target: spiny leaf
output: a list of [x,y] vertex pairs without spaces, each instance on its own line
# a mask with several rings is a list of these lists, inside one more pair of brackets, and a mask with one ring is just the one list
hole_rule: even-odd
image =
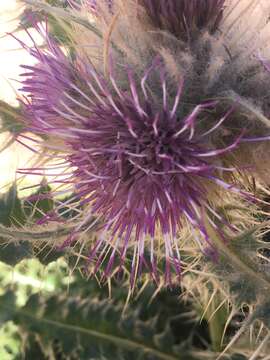
[[16,133],[20,132],[23,128],[23,123],[20,119],[22,115],[21,112],[21,108],[12,106],[4,101],[0,100],[0,112],[1,124],[0,132],[8,131],[12,133]]
[[23,260],[28,259],[34,256],[33,251],[30,244],[25,242],[21,243],[15,244],[0,244],[0,261],[1,261],[7,264],[7,265],[14,266],[19,263]]
[[24,206],[24,210],[27,216],[29,217],[29,216],[34,220],[38,220],[40,219],[53,210],[54,206],[54,203],[52,195],[50,186],[47,184],[46,180],[43,180],[40,187],[39,188],[31,197],[36,200],[30,200],[25,201]]
[[12,224],[16,226],[25,224],[26,220],[26,218],[22,208],[22,204],[19,198],[18,199],[16,184],[13,184],[7,193],[3,195],[0,199],[0,224],[2,224],[6,226],[11,226]]
[[252,305],[262,301],[266,297],[268,296],[270,288],[270,279],[269,275],[270,265],[269,263],[263,264],[257,253],[259,248],[268,247],[268,244],[259,241],[259,236],[255,235],[255,229],[246,232],[234,239],[230,239],[229,243],[225,244],[223,240],[210,228],[211,239],[219,252],[219,260],[215,263],[209,261],[207,265],[210,270],[218,275],[222,282],[228,285],[230,291],[233,296],[233,302],[236,307],[240,307],[244,304]]
[[29,359],[29,360],[33,359],[38,360],[48,360],[48,358],[41,347],[40,344],[33,334],[32,336],[28,336],[27,342],[25,346],[24,353],[24,358],[25,360]]
[[[90,297],[82,301],[79,297],[52,296],[45,302],[39,295],[32,295],[24,308],[16,308],[14,296],[10,291],[0,299],[1,314],[5,314],[2,321],[12,320],[28,333],[39,334],[39,338],[45,347],[52,346],[52,340],[57,339],[61,344],[62,352],[67,355],[77,354],[80,359],[100,358],[101,353],[107,359],[139,359],[190,360],[195,358],[188,350],[182,349],[182,353],[176,353],[171,346],[173,337],[169,324],[165,325],[163,331],[157,332],[145,323],[143,327],[137,311],[129,312],[122,316],[122,307],[107,300]],[[147,337],[145,331],[147,327]]]
[[218,352],[222,350],[222,340],[223,334],[227,319],[229,315],[229,311],[226,303],[220,306],[221,301],[220,294],[216,294],[211,302],[209,307],[206,312],[205,317],[208,323],[211,341],[212,350]]
[[269,274],[270,266],[269,261],[262,260],[258,255],[258,250],[262,248],[269,248],[269,244],[263,242],[256,229],[252,229],[233,239],[226,243],[210,228],[211,239],[219,252],[219,257],[218,262],[208,261],[206,267],[206,271],[218,275],[213,282],[214,289],[223,289],[228,295],[232,309],[232,314],[235,314],[247,304],[249,311],[247,311],[242,322],[237,331],[232,338],[226,337],[225,347],[218,358],[220,360],[227,351],[232,351],[234,345],[247,331],[252,325],[254,330],[254,321],[259,320],[261,325],[263,322],[268,328],[270,325],[269,317],[270,309],[269,295],[270,287],[270,279]]
[[[31,237],[27,238],[20,237],[14,238],[15,242],[9,242],[8,239],[11,239],[14,234],[14,237],[17,231],[20,235],[19,227],[27,223],[27,217],[31,211],[34,219],[40,218],[42,213],[46,213],[53,209],[53,200],[49,198],[40,200],[30,206],[25,207],[21,200],[18,197],[16,185],[14,183],[10,190],[0,198],[0,224],[4,225],[0,231],[0,261],[2,261],[9,265],[13,266],[20,262],[24,259],[28,259],[34,257],[33,244],[30,243]],[[39,258],[47,262],[53,259],[54,260],[61,256],[62,252],[53,251],[43,248],[42,253],[39,253]],[[50,191],[48,186],[42,185],[37,193],[43,195]],[[15,229],[11,226],[17,227]]]
[[18,330],[16,326],[10,322],[7,322],[0,330],[0,359],[7,360],[20,360],[21,358],[19,352],[20,354],[21,346],[21,338],[18,332]]

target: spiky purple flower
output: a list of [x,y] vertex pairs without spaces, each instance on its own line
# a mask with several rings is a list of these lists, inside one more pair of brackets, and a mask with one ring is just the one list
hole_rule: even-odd
[[185,40],[191,39],[198,34],[198,31],[207,29],[210,33],[216,31],[222,18],[224,8],[225,0],[139,0],[139,4],[143,6],[153,26],[159,29],[167,31],[173,34],[178,38]]
[[[140,78],[128,65],[123,69],[126,86],[120,85],[111,68],[109,80],[100,75],[90,63],[72,62],[47,33],[40,24],[36,29],[47,38],[47,50],[31,48],[30,52],[38,61],[38,65],[25,67],[29,71],[23,74],[23,91],[28,93],[24,104],[30,131],[58,140],[59,144],[53,145],[51,149],[58,149],[60,165],[53,168],[55,170],[67,165],[72,169],[63,182],[75,188],[76,194],[87,209],[86,217],[75,233],[71,234],[64,245],[70,245],[85,222],[92,216],[102,219],[103,225],[98,239],[89,256],[90,261],[96,260],[95,271],[107,256],[108,261],[105,270],[105,276],[110,275],[114,265],[118,260],[118,268],[122,268],[128,249],[133,245],[131,280],[132,284],[143,266],[147,266],[157,281],[157,254],[163,249],[166,258],[165,281],[170,282],[171,265],[180,273],[181,267],[177,239],[177,231],[188,223],[194,229],[194,235],[202,249],[214,250],[206,229],[206,219],[217,231],[221,231],[215,223],[220,222],[226,227],[230,227],[211,205],[211,193],[219,189],[243,194],[236,187],[225,182],[219,174],[235,169],[222,167],[222,156],[238,147],[242,134],[225,147],[216,150],[211,141],[213,135],[232,113],[232,109],[214,123],[201,127],[200,123],[208,121],[208,113],[215,109],[217,101],[208,101],[195,105],[184,114],[181,98],[185,86],[182,77],[174,89],[169,90],[164,65],[160,58],[155,58]],[[159,232],[165,241],[161,244],[155,240]],[[155,96],[158,87],[160,89],[161,99]],[[41,168],[26,171],[38,174]],[[149,260],[145,255],[145,247],[149,254]]]

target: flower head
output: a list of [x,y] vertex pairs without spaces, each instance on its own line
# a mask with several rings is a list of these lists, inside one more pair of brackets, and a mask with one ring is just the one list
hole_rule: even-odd
[[[222,46],[221,55],[225,57],[211,83],[207,74],[212,49],[206,44],[194,48],[194,61],[191,67],[178,66],[179,59],[187,54],[181,47],[175,52],[167,52],[167,58],[162,56],[164,48],[158,51],[156,44],[147,53],[147,60],[139,61],[136,45],[144,41],[144,37],[133,37],[129,33],[125,39],[118,34],[112,39],[113,44],[111,54],[106,47],[105,72],[99,61],[99,52],[95,52],[91,63],[91,51],[84,57],[79,50],[73,58],[65,53],[41,24],[35,24],[36,29],[43,35],[48,49],[27,48],[38,62],[35,66],[27,67],[27,72],[23,74],[24,107],[29,130],[46,138],[45,148],[59,151],[57,155],[48,153],[48,158],[54,157],[59,162],[46,170],[52,170],[52,175],[61,175],[61,169],[68,167],[65,178],[54,180],[74,191],[84,209],[83,220],[62,246],[68,246],[72,244],[90,219],[94,217],[101,223],[96,242],[89,254],[89,261],[95,264],[94,272],[102,266],[108,278],[115,268],[122,269],[126,258],[133,251],[131,266],[131,285],[144,266],[148,268],[156,281],[159,274],[157,267],[159,258],[165,258],[165,282],[170,283],[172,266],[180,275],[181,263],[177,233],[187,226],[204,253],[215,255],[216,251],[209,234],[209,226],[223,238],[235,228],[216,209],[221,203],[220,194],[236,194],[242,200],[250,199],[246,193],[230,182],[236,170],[233,165],[227,166],[224,160],[244,142],[265,141],[265,136],[254,138],[244,135],[243,123],[249,118],[241,111],[237,112],[237,100],[227,101],[220,104],[228,90],[236,90],[240,81],[229,83],[229,66],[233,61]],[[152,2],[145,0],[149,7],[149,11],[159,9],[157,18],[164,20],[166,14],[171,16],[173,7],[182,14],[175,22],[169,23],[180,37],[205,29],[214,30],[221,16],[224,2],[159,2],[160,8],[154,7]],[[113,27],[116,23],[112,23],[106,38],[112,37]],[[55,219],[55,213],[46,215],[43,220]],[[40,174],[40,167],[25,171]],[[198,55],[206,49],[207,57],[203,59]],[[55,211],[60,213],[65,204],[57,206]],[[125,17],[119,28],[129,23]],[[229,136],[219,136],[223,129]],[[204,11],[208,16],[199,16]],[[156,241],[160,235],[163,241]],[[225,126],[228,122],[234,126]]]
[[[220,165],[220,156],[235,149],[239,143],[241,135],[229,146],[217,150],[209,146],[209,135],[215,131],[216,125],[204,132],[196,131],[197,120],[205,115],[205,110],[211,110],[217,102],[208,102],[195,106],[189,114],[183,118],[178,117],[183,83],[180,79],[171,108],[167,98],[167,87],[161,64],[154,64],[145,71],[138,87],[132,69],[126,69],[130,89],[120,90],[112,76],[110,85],[93,69],[89,69],[89,97],[94,104],[89,104],[91,115],[86,116],[80,128],[69,128],[71,139],[67,141],[73,150],[69,158],[70,163],[76,168],[74,175],[77,193],[91,204],[91,211],[104,219],[105,228],[111,232],[112,236],[109,242],[102,239],[98,246],[114,247],[105,274],[109,274],[117,253],[122,264],[131,240],[135,242],[132,274],[145,263],[145,244],[147,239],[152,243],[150,253],[152,272],[156,275],[155,239],[159,231],[165,240],[166,271],[165,276],[167,281],[170,276],[169,270],[171,261],[180,272],[180,257],[176,240],[178,230],[188,222],[201,235],[207,246],[213,248],[209,239],[204,222],[204,211],[216,213],[209,205],[210,189],[217,186],[226,190],[239,191],[218,177],[218,171],[232,171]],[[147,91],[146,82],[151,73],[161,72],[160,86],[163,90],[163,100],[162,105],[154,100]],[[230,115],[230,111],[219,121],[220,125]]]
[[144,7],[152,25],[158,29],[168,31],[178,38],[185,40],[191,39],[198,34],[199,31],[204,30],[208,30],[210,33],[216,31],[222,18],[225,0],[139,0],[139,3]]
[[[125,88],[120,87],[112,69],[107,80],[90,65],[71,61],[51,38],[47,37],[48,50],[31,49],[31,53],[39,60],[38,65],[28,68],[29,72],[22,74],[24,78],[22,90],[30,93],[25,104],[25,110],[29,120],[29,129],[33,132],[58,139],[63,146],[60,150],[59,156],[72,170],[63,183],[74,187],[77,195],[88,210],[87,218],[95,216],[103,220],[102,230],[96,244],[91,251],[90,260],[96,259],[96,270],[107,254],[109,259],[104,272],[109,277],[117,257],[119,269],[123,264],[128,250],[133,244],[132,283],[143,265],[149,267],[157,280],[157,255],[159,246],[155,239],[160,232],[165,240],[164,248],[166,261],[165,278],[170,283],[170,269],[172,265],[180,273],[180,256],[176,239],[178,230],[189,223],[197,234],[196,238],[201,248],[214,250],[206,230],[205,221],[205,214],[211,214],[208,220],[217,228],[212,217],[226,225],[226,221],[211,207],[211,192],[219,188],[241,194],[240,190],[226,183],[218,174],[234,169],[222,167],[222,155],[233,151],[238,145],[241,139],[241,134],[225,147],[217,149],[210,144],[212,136],[231,114],[232,108],[213,125],[201,126],[201,122],[207,122],[207,118],[217,105],[217,101],[207,101],[184,110],[180,100],[185,89],[183,78],[179,78],[178,85],[169,90],[164,64],[158,56],[139,78],[129,66],[124,67],[126,82]],[[155,97],[155,87],[160,87],[161,99]],[[75,232],[63,245],[69,245],[76,236]],[[145,253],[145,247],[149,255],[148,261]]]

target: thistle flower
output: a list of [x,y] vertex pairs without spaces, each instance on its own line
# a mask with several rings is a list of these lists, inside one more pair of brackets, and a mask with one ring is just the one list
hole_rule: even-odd
[[[203,251],[214,251],[205,226],[205,213],[209,222],[219,231],[214,221],[221,221],[225,227],[230,225],[215,210],[211,205],[211,192],[216,192],[218,188],[245,196],[236,187],[225,182],[220,175],[224,172],[233,172],[234,169],[222,166],[222,156],[237,148],[242,137],[241,133],[226,147],[215,149],[211,144],[212,135],[217,131],[232,113],[232,108],[212,126],[201,127],[200,122],[207,122],[208,112],[212,113],[217,105],[217,101],[207,101],[196,105],[185,115],[181,105],[182,94],[185,90],[184,81],[181,77],[174,90],[169,91],[164,64],[158,56],[145,70],[142,77],[138,78],[133,69],[128,66],[123,67],[128,87],[120,88],[111,67],[109,81],[96,71],[91,64],[73,63],[39,24],[36,29],[47,38],[47,50],[33,49],[28,50],[38,59],[38,65],[26,68],[30,71],[22,74],[24,79],[22,91],[29,94],[24,105],[29,124],[28,130],[58,140],[59,158],[73,170],[62,182],[73,186],[82,203],[88,210],[86,218],[93,216],[103,219],[103,228],[96,244],[89,255],[89,260],[96,259],[96,270],[104,258],[106,253],[110,253],[104,275],[109,276],[117,257],[119,269],[123,266],[124,260],[130,244],[134,244],[131,283],[143,266],[148,266],[157,281],[158,276],[157,263],[158,244],[155,239],[160,232],[165,240],[165,255],[166,261],[165,280],[170,283],[170,269],[172,264],[180,275],[181,268],[180,256],[176,239],[178,230],[189,223],[194,230],[194,235]],[[81,226],[85,223],[85,219],[76,231],[63,245],[69,246],[75,238]],[[155,98],[154,94],[156,85],[161,89],[162,100]],[[26,173],[40,174],[40,169],[29,169]],[[150,262],[145,255],[145,246],[149,250]],[[109,238],[103,234],[111,233]]]
[[194,38],[202,30],[207,30],[211,33],[217,30],[219,24],[222,18],[225,0],[191,0],[187,1],[183,0],[139,0],[139,4],[144,7],[147,15],[153,26],[158,29],[167,31],[176,37],[185,41]]
[[[27,92],[24,103],[25,113],[28,120],[28,130],[46,137],[45,149],[58,150],[57,158],[61,162],[52,169],[60,169],[64,166],[71,168],[65,179],[57,181],[74,189],[85,209],[83,221],[62,246],[68,246],[73,243],[88,220],[94,216],[103,221],[96,243],[89,253],[89,262],[95,261],[94,273],[107,258],[104,273],[108,278],[116,266],[122,270],[128,250],[133,247],[131,270],[131,285],[144,266],[149,268],[154,278],[158,281],[157,263],[161,252],[165,257],[165,283],[171,283],[171,267],[181,274],[181,263],[177,233],[188,226],[202,251],[217,255],[207,229],[209,224],[224,240],[228,231],[237,231],[216,209],[221,203],[220,194],[235,195],[243,201],[251,198],[245,191],[230,182],[239,164],[227,165],[223,158],[230,158],[231,153],[239,150],[243,143],[251,144],[255,141],[263,141],[270,138],[257,132],[256,136],[250,137],[249,117],[242,111],[242,97],[251,91],[251,85],[259,82],[255,76],[240,84],[237,74],[239,59],[233,60],[221,43],[217,47],[223,57],[216,76],[210,80],[209,60],[213,51],[216,56],[217,49],[213,45],[214,39],[210,38],[210,44],[202,40],[201,45],[192,50],[175,49],[175,54],[157,46],[155,36],[151,37],[151,33],[141,39],[123,15],[124,21],[118,25],[121,30],[125,24],[127,31],[119,37],[118,31],[111,39],[117,50],[113,49],[110,56],[100,63],[86,48],[86,56],[82,56],[81,48],[74,60],[64,53],[41,25],[34,24],[46,41],[47,50],[39,49],[35,46],[28,51],[39,61],[36,66],[27,68],[28,72],[23,74],[23,92]],[[193,7],[184,1],[180,3],[189,16],[188,29],[194,34],[204,28],[214,32],[221,16],[224,2],[206,2],[210,6],[205,8],[202,2],[192,2]],[[146,53],[146,57],[138,61],[141,49],[146,49],[149,39],[153,39],[153,45]],[[189,68],[182,60],[190,50],[193,63]],[[224,95],[229,91],[241,94],[225,102]],[[162,19],[167,13],[164,6],[155,8]],[[183,16],[177,27],[187,35],[184,25],[186,20]],[[40,174],[40,167],[20,172]],[[254,60],[251,65],[243,68],[244,73],[254,66]],[[200,12],[206,12],[205,21],[199,16]],[[261,76],[260,63],[255,68]],[[162,236],[163,242],[156,241],[158,235]],[[108,71],[103,75],[104,61]],[[97,19],[97,24],[103,24],[102,19]],[[259,90],[265,89],[265,80]],[[223,132],[230,136],[221,136]]]

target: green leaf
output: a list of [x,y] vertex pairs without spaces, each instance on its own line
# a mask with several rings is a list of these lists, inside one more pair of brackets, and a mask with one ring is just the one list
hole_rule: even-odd
[[4,101],[0,100],[0,111],[1,125],[0,132],[3,132],[8,131],[12,133],[17,133],[23,130],[24,126],[22,121],[21,120],[22,113],[21,112],[21,108],[12,106]]
[[0,359],[7,360],[19,360],[21,359],[20,355],[21,349],[21,338],[18,332],[18,330],[16,326],[11,322],[7,322],[0,330]]
[[0,261],[1,261],[7,264],[7,265],[14,266],[22,261],[22,260],[27,259],[33,257],[33,252],[30,244],[25,242],[21,242],[23,243],[13,244],[14,243],[6,244],[0,244]]
[[18,226],[25,224],[26,220],[26,218],[23,210],[21,201],[18,197],[17,191],[16,184],[14,183],[6,194],[3,195],[0,199],[0,224],[2,224],[9,227],[9,226],[13,225]]
[[217,352],[221,351],[223,347],[222,344],[223,333],[225,328],[227,319],[230,313],[226,303],[220,306],[222,300],[218,294],[216,294],[213,300],[210,305],[205,317],[208,322],[211,341],[212,350]]
[[122,306],[107,299],[102,299],[92,296],[82,300],[78,297],[52,296],[45,302],[43,298],[38,295],[31,296],[25,306],[21,308],[16,308],[13,294],[9,292],[0,298],[0,313],[5,315],[2,321],[13,320],[27,334],[38,334],[43,348],[52,347],[56,339],[61,345],[61,350],[64,355],[72,356],[76,355],[80,360],[103,357],[107,359],[136,359],[190,360],[195,358],[189,350],[182,349],[181,353],[177,353],[172,346],[174,342],[172,331],[168,322],[164,325],[162,330],[158,330],[155,326],[155,322],[144,322],[140,318],[140,311],[128,311],[123,315]]
[[[9,191],[0,198],[0,223],[9,228],[10,227],[15,225],[16,227],[21,226],[26,223],[26,217],[22,207],[22,203],[18,197],[15,183],[9,190]],[[6,239],[0,234],[0,260],[8,264],[13,266],[20,262],[23,259],[31,257],[32,251],[31,244],[24,242],[16,241],[16,243],[8,243]]]
[[[207,273],[216,275],[214,281],[211,283],[215,289],[221,289],[220,293],[226,293],[230,301],[231,311],[231,315],[242,314],[243,319],[238,327],[238,331],[234,331],[234,337],[229,337],[226,333],[224,344],[224,348],[218,359],[221,359],[225,353],[232,350],[234,346],[248,330],[252,326],[254,332],[258,326],[258,340],[260,337],[260,325],[265,325],[270,331],[270,304],[269,300],[270,282],[269,272],[270,268],[269,259],[259,257],[259,249],[269,249],[269,243],[263,241],[262,237],[259,233],[259,226],[247,231],[225,243],[213,229],[210,229],[211,239],[219,253],[219,258],[217,262],[210,261],[208,260],[205,271]],[[246,312],[242,311],[245,307],[249,309]],[[258,319],[260,322],[255,323]],[[213,328],[212,331],[217,331]]]
[[24,206],[24,210],[27,216],[33,218],[31,219],[35,221],[40,219],[53,210],[54,206],[53,196],[52,196],[50,187],[47,183],[45,179],[44,179],[41,184],[39,188],[32,196],[34,200],[29,200],[25,201]]
[[259,248],[269,248],[269,244],[262,241],[256,233],[259,227],[243,232],[241,235],[229,240],[227,245],[214,230],[209,227],[209,233],[211,236],[211,240],[219,253],[219,262],[214,262],[208,261],[207,267],[212,272],[217,274],[224,284],[228,287],[235,306],[240,308],[243,304],[254,305],[264,302],[269,295],[270,287],[270,278],[269,274],[270,266],[269,262],[263,263],[258,255]]
[[23,355],[25,360],[48,360],[48,358],[44,352],[44,351],[40,345],[40,344],[38,340],[34,335],[30,336],[29,336],[27,340],[28,340],[26,345],[25,346],[24,353]]

